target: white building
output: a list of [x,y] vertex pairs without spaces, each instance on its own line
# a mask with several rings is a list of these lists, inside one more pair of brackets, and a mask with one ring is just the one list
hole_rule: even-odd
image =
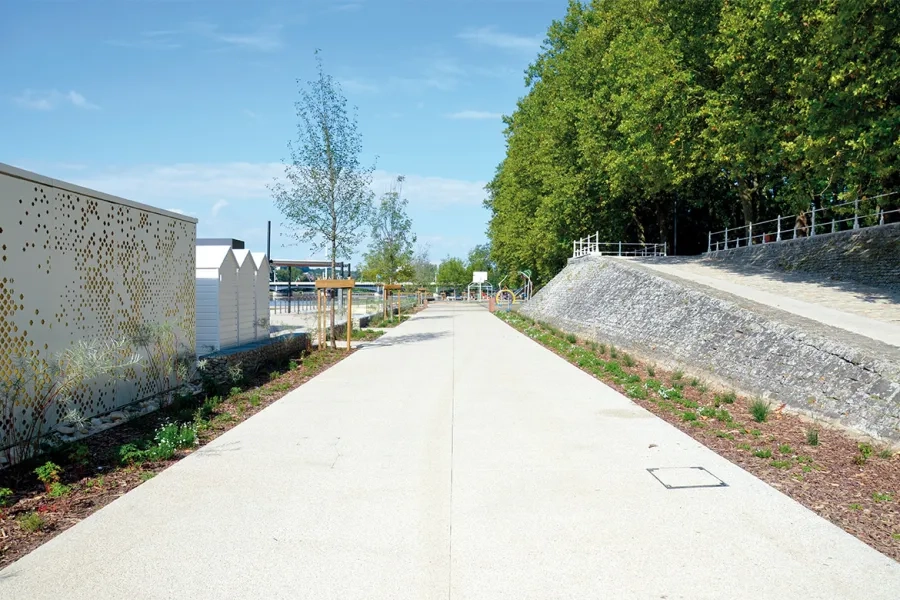
[[198,355],[208,354],[238,344],[238,278],[239,264],[230,246],[196,246],[196,346]]
[[244,344],[256,340],[256,327],[255,322],[256,316],[255,299],[256,265],[248,249],[234,249],[233,252],[238,264],[237,285],[238,337],[237,344]]
[[268,339],[270,336],[270,330],[269,321],[270,317],[269,298],[269,273],[270,269],[268,259],[265,253],[257,252],[251,252],[251,256],[253,260],[255,268],[255,323],[256,327],[255,335],[256,339]]
[[[21,358],[30,354],[47,361],[81,340],[109,341],[131,338],[143,325],[171,325],[180,352],[193,353],[195,336],[195,290],[194,286],[196,219],[57,180],[0,163],[0,382],[27,378]],[[75,394],[72,407],[88,418],[159,393],[159,383],[139,365],[127,371],[124,381],[105,380]],[[6,446],[21,423],[0,417],[0,449]],[[46,430],[55,427],[69,408],[59,404],[47,415]],[[5,407],[0,407],[0,415],[9,414]]]

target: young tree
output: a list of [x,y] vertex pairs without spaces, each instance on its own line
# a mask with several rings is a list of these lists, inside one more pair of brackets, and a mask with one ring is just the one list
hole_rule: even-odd
[[430,261],[429,252],[430,250],[427,244],[420,247],[413,258],[413,281],[420,286],[426,286],[435,283],[437,268],[435,264]]
[[364,256],[365,265],[363,269],[367,276],[373,278],[378,277],[383,281],[389,283],[410,279],[413,275],[413,246],[417,238],[411,231],[412,223],[406,212],[408,201],[400,197],[404,178],[400,175],[397,179],[397,188],[383,195],[380,204],[374,212],[369,250]]
[[[290,161],[285,162],[285,182],[277,182],[270,186],[275,204],[284,216],[291,236],[299,242],[309,243],[313,252],[327,250],[333,274],[338,256],[349,256],[357,239],[357,232],[369,218],[373,193],[370,188],[374,167],[362,166],[360,159],[362,145],[355,115],[348,112],[347,103],[339,84],[325,72],[317,51],[317,79],[308,82],[300,91],[300,98],[295,104],[298,120],[297,141],[288,143]],[[334,302],[332,298],[331,322],[332,342],[334,346]]]

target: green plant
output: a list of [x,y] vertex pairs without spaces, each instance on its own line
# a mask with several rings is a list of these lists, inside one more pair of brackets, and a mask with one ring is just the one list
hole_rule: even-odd
[[693,421],[697,421],[698,417],[696,413],[689,411],[685,411],[682,415],[682,420],[688,422]]
[[240,387],[234,386],[229,391],[229,396],[233,397],[239,395],[242,391]]
[[719,408],[721,409],[716,410],[715,414],[715,418],[719,421],[726,423],[729,423],[733,421],[733,417],[727,409]]
[[737,445],[738,448],[744,450],[751,450],[751,445],[747,443],[742,442]]
[[694,377],[693,377],[690,382],[689,385],[696,388],[700,383],[700,381],[698,378]]
[[194,416],[194,421],[208,421],[215,413],[216,409],[222,402],[220,397],[216,396],[211,396],[204,399],[204,401],[197,410]]
[[68,460],[72,463],[81,467],[89,466],[91,455],[89,447],[85,444],[76,444],[70,451],[67,456]]
[[67,495],[71,492],[72,488],[71,487],[58,482],[54,482],[50,484],[50,488],[48,494],[50,497],[55,498],[62,497]]
[[52,462],[47,461],[44,465],[37,467],[34,471],[38,478],[44,485],[47,492],[50,492],[51,484],[59,482],[60,474],[62,470],[60,466]]
[[733,404],[736,400],[736,395],[734,391],[730,391],[723,394],[715,394],[715,400],[721,403],[728,404]]
[[0,490],[0,507],[5,507],[9,505],[13,496],[13,491],[9,488],[3,486]]
[[640,385],[632,384],[633,385],[626,386],[625,390],[628,396],[635,399],[646,399],[648,394],[646,388]]
[[81,339],[51,358],[47,358],[36,352],[21,356],[9,355],[13,368],[8,377],[0,378],[0,430],[4,431],[4,457],[10,465],[38,455],[48,443],[48,415],[55,410],[66,410],[65,421],[84,421],[83,417],[73,401],[74,396],[83,390],[91,382],[121,378],[127,368],[139,364],[142,360],[139,355],[133,353],[125,340],[95,340]]
[[577,337],[573,334],[570,333],[565,336],[566,341],[570,343],[571,344],[575,344],[577,341]]
[[707,384],[701,381],[696,387],[696,388],[701,394],[705,394],[708,390],[708,388]]
[[185,449],[193,447],[196,442],[196,431],[192,426],[185,424],[168,423],[159,429],[154,438],[157,446],[170,446],[175,449]]
[[721,430],[716,432],[716,437],[721,438],[729,439],[730,440],[735,440],[734,435],[730,432]]
[[46,522],[42,516],[36,512],[32,511],[22,515],[17,518],[17,521],[21,528],[29,532],[33,533],[43,529],[46,524]]
[[590,347],[592,351],[596,352],[598,347],[597,342],[593,341],[590,342]]
[[893,496],[889,493],[884,493],[874,492],[872,495],[873,500],[878,503],[883,502],[889,502],[893,500]]
[[861,455],[867,459],[871,457],[874,452],[873,448],[870,444],[864,443],[858,443],[858,449]]
[[614,345],[610,345],[610,357],[614,359],[618,357],[618,352]]
[[808,445],[814,446],[818,446],[819,442],[819,433],[818,429],[812,428],[806,429],[806,441]]
[[717,413],[716,409],[712,407],[702,407],[699,412],[700,415],[709,418],[714,418]]
[[228,367],[228,373],[229,379],[233,385],[237,385],[241,384],[244,380],[244,375],[241,362]]
[[145,482],[155,477],[157,473],[150,471],[144,471],[140,473],[139,477],[142,482]]
[[[288,367],[290,371],[296,370],[299,366],[296,360],[291,359],[289,362]],[[355,330],[351,332],[351,336],[354,337],[353,334],[355,334],[357,330]]]
[[258,407],[261,403],[261,397],[259,393],[254,393],[249,397],[249,401],[250,405],[254,407]]
[[599,343],[599,352],[601,355],[605,355],[607,351],[607,348],[605,344],[601,343],[600,345]]
[[862,454],[857,454],[853,459],[853,461],[856,465],[861,466],[865,465],[867,461],[868,460],[866,456]]
[[789,455],[793,454],[793,450],[791,446],[787,444],[781,444],[778,449],[781,454]]
[[889,449],[882,449],[878,454],[879,457],[883,459],[891,459],[893,455],[892,451]]
[[269,375],[270,380],[273,381],[277,379],[282,375],[279,371],[271,371]]
[[749,434],[757,438],[761,436],[761,431],[757,429],[754,429],[749,431]]
[[862,505],[858,503],[852,503],[849,505],[849,509],[859,511],[857,510],[862,510]]
[[628,353],[624,353],[622,356],[622,360],[623,364],[627,367],[634,367],[636,363],[635,362],[633,358]]
[[760,458],[767,459],[771,458],[772,454],[771,450],[767,448],[759,449],[753,452],[753,456]]
[[646,366],[646,370],[649,376],[651,377],[655,377],[656,371],[656,366],[651,364]]
[[790,469],[793,465],[792,461],[788,460],[776,460],[771,460],[770,465],[776,468],[783,469]]
[[672,381],[678,381],[682,379],[684,375],[683,371],[679,369],[673,372],[671,378]]
[[292,384],[288,382],[279,383],[270,385],[268,389],[272,391],[278,392],[282,392],[290,390],[292,388]]
[[95,478],[87,479],[84,483],[85,488],[89,489],[98,488],[102,488],[105,484],[105,477],[101,475]]
[[770,404],[762,399],[756,399],[751,402],[749,409],[750,414],[756,422],[762,423],[766,421],[770,412]]
[[900,541],[900,533],[893,533],[892,536],[893,539],[899,541]]

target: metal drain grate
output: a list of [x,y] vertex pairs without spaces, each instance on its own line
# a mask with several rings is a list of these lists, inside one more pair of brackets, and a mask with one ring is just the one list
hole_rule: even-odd
[[673,467],[669,468],[647,468],[648,472],[663,485],[668,489],[714,488],[727,487],[726,483],[708,471],[703,467]]

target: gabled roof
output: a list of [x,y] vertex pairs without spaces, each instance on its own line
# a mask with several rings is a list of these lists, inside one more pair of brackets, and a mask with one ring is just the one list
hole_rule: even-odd
[[232,261],[237,262],[230,246],[196,246],[196,269],[219,269],[227,261]]
[[269,262],[265,253],[261,252],[250,252],[251,256],[254,262],[257,269],[263,268],[263,261]]
[[232,251],[239,265],[243,266],[248,259],[250,254],[249,250],[245,249],[233,249]]

